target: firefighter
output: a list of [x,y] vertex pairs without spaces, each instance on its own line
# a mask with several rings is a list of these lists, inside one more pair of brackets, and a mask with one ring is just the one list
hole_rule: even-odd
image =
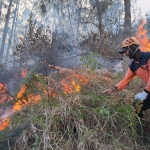
[[[124,54],[131,59],[132,59],[132,61],[129,66],[127,71],[123,79],[113,87],[110,89],[105,90],[103,93],[117,92],[117,91],[125,89],[129,83],[133,78],[136,75],[142,79],[146,84],[142,92],[139,93],[134,96],[134,101],[133,106],[134,106],[136,111],[135,111],[138,117],[143,118],[143,111],[144,111],[150,108],[150,52],[142,52],[139,47],[139,41],[134,37],[127,37],[122,43],[121,48],[118,52],[121,54]],[[141,127],[140,124],[142,123],[137,123],[137,133],[138,135],[142,135]]]

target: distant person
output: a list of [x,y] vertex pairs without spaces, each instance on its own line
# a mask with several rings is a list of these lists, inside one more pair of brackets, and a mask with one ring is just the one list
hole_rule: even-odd
[[[150,52],[144,52],[140,51],[139,45],[139,41],[134,37],[127,37],[122,43],[121,48],[118,52],[121,54],[124,54],[131,59],[132,59],[132,61],[128,68],[128,69],[124,77],[120,82],[110,89],[105,90],[103,93],[110,93],[125,89],[129,83],[133,78],[136,75],[142,79],[146,84],[145,88],[144,86],[142,92],[135,95],[134,97],[134,101],[133,105],[135,108],[137,116],[138,116],[141,118],[143,118],[143,111],[144,111],[150,108]],[[141,134],[142,130],[138,129],[142,127],[139,127],[139,123],[137,123],[137,134],[141,135],[142,133]],[[139,110],[138,111],[137,107],[139,108],[141,106],[141,109]],[[138,103],[140,106],[137,106],[137,105],[137,101]],[[142,102],[142,106],[141,104]],[[140,101],[140,104],[139,102]]]

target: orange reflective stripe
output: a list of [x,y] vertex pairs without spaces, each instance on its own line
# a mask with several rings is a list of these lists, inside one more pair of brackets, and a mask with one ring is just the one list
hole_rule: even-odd
[[[150,92],[150,72],[149,73],[148,71],[148,79],[145,89]],[[147,63],[148,64],[148,68],[149,70],[150,71],[150,58]]]

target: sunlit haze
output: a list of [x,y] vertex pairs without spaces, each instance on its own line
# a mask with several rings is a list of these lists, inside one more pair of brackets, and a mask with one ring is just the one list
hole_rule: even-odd
[[142,14],[143,18],[147,12],[150,11],[150,0],[137,0],[137,1],[139,8],[141,8]]

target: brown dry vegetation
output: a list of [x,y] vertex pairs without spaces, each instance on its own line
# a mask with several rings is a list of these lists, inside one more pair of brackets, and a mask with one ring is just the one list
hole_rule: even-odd
[[[59,87],[59,82],[54,84],[55,85],[53,89],[58,94],[55,98],[50,94],[49,97],[42,95],[42,99],[39,103],[26,107],[21,111],[12,116],[11,127],[14,127],[29,122],[30,124],[28,128],[18,137],[13,150],[142,150],[146,150],[150,149],[149,145],[142,145],[138,139],[135,130],[135,118],[136,118],[131,105],[133,100],[133,95],[137,92],[141,91],[143,87],[141,80],[135,78],[126,90],[108,95],[101,93],[106,89],[111,87],[121,79],[121,74],[112,74],[106,70],[102,70],[91,71],[90,69],[80,68],[80,69],[71,70],[71,74],[78,74],[82,75],[87,78],[89,82],[85,85],[79,83],[81,87],[81,92],[74,92],[70,94],[64,94]],[[59,81],[58,79],[62,75],[57,73],[52,74],[47,77],[35,76],[26,81],[26,85],[28,85],[28,92],[35,91],[35,85],[50,85],[47,81]],[[147,111],[145,117],[147,124],[149,123],[149,116]],[[61,77],[65,79],[66,75]],[[63,71],[63,76],[65,73]]]

